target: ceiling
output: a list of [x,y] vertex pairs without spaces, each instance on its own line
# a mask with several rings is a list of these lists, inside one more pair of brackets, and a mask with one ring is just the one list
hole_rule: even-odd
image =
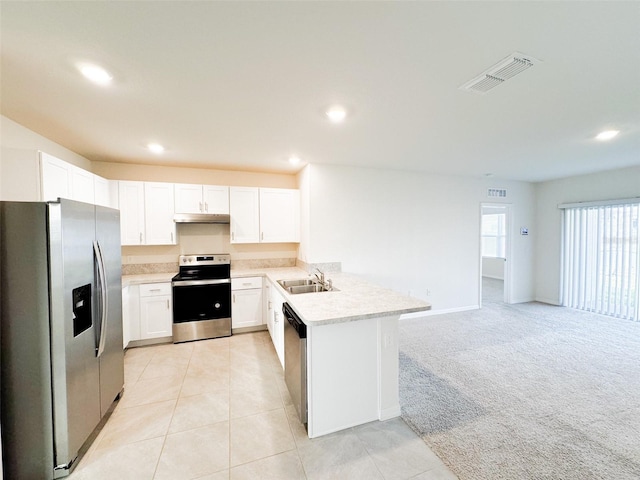
[[[535,182],[640,164],[640,2],[271,2],[80,1],[16,2],[1,0],[0,5],[1,53],[1,114],[91,160],[292,173],[306,163],[346,165],[501,178]],[[460,86],[517,50],[541,62],[483,95],[461,90]],[[99,63],[115,76],[109,87],[95,86],[80,76],[73,63],[82,60]],[[345,106],[348,118],[340,125],[330,123],[324,113],[333,103]],[[598,142],[593,138],[599,131],[613,128],[622,132],[611,142]],[[152,140],[167,147],[163,155],[154,155],[145,148]],[[286,159],[296,154],[303,162],[294,168]]]

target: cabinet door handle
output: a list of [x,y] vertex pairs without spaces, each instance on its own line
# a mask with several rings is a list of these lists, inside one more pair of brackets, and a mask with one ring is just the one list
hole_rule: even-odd
[[171,242],[172,244],[174,241],[174,237],[173,232],[170,232]]
[[236,303],[236,296],[237,295],[233,294],[233,303]]
[[170,305],[169,306],[169,302],[170,304],[169,299],[166,300],[167,308],[169,311]]
[[235,232],[231,232],[231,239],[234,240],[235,240]]
[[264,234],[265,233],[261,232],[261,240],[264,240]]
[[202,202],[199,202],[199,209],[202,213],[203,210],[203,207]]
[[268,301],[268,309],[271,310],[272,308],[272,302],[270,301]]
[[208,212],[208,204],[209,203],[205,202],[205,211]]
[[143,242],[143,235],[141,231],[139,234],[139,243],[142,244]]
[[160,291],[162,290],[159,288],[154,288],[156,289],[152,289],[148,290],[151,292]]

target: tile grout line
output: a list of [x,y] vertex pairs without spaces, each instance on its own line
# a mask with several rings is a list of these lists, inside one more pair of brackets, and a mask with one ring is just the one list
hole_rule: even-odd
[[231,449],[232,445],[231,430],[231,370],[231,356],[232,342],[228,341],[229,346],[227,354],[227,367],[228,387],[227,391],[228,403],[228,461],[227,478],[230,480],[231,476]]
[[153,474],[152,479],[154,479],[158,473],[158,469],[165,447],[170,428],[172,423],[180,396],[188,368],[190,364],[193,353],[193,347],[191,353],[189,357],[189,361],[187,363],[187,368],[183,374],[182,383],[178,392],[173,409],[170,420],[163,438],[163,441]]

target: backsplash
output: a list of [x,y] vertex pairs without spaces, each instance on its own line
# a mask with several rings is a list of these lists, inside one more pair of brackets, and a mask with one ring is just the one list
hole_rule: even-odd
[[[311,273],[316,268],[326,273],[337,272],[341,271],[341,262],[317,263],[313,263],[309,264],[294,258],[275,258],[253,259],[232,259],[231,264],[232,269],[245,269],[278,268],[298,267]],[[134,275],[178,272],[178,262],[166,262],[164,263],[131,263],[122,265],[122,275]]]
[[242,269],[265,268],[277,268],[296,267],[296,258],[279,258],[257,259],[249,259],[237,260],[232,258],[231,263],[231,269]]
[[334,262],[312,263],[307,263],[299,259],[296,262],[295,266],[302,269],[308,271],[306,272],[312,273],[316,268],[325,273],[334,273],[341,272],[341,262]]
[[122,275],[133,275],[148,274],[178,272],[178,262],[173,262],[169,263],[150,263],[128,264],[122,264]]

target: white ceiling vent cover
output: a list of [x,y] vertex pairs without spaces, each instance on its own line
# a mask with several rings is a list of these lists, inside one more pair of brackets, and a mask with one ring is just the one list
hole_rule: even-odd
[[493,188],[489,188],[487,191],[487,197],[491,197],[506,198],[507,196],[507,190],[505,189]]
[[481,74],[459,87],[463,90],[483,94],[513,77],[533,66],[538,60],[530,56],[516,52],[499,62]]

